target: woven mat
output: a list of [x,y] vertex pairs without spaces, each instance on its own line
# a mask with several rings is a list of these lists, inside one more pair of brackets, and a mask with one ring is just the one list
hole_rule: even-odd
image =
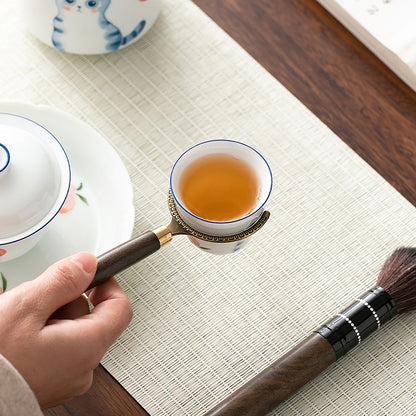
[[[103,56],[85,57],[62,54],[40,43],[21,28],[20,19],[11,0],[0,4],[1,98],[47,104],[64,110],[89,123],[112,143],[126,165],[133,183],[136,212],[135,235],[169,222],[166,200],[171,166],[178,156],[191,145],[210,138],[224,137],[240,140],[257,148],[271,164],[275,183],[268,206],[272,218],[243,251],[224,257],[210,255],[197,249],[184,237],[176,237],[168,246],[120,275],[119,281],[128,294],[135,312],[131,325],[106,356],[102,364],[153,415],[201,415],[291,348],[295,344],[374,285],[380,266],[397,246],[416,244],[416,212],[414,208],[195,6],[188,0],[165,0],[162,12],[156,24],[144,39],[121,51]],[[412,313],[390,322],[279,407],[278,415],[414,415],[416,411],[416,320]]]

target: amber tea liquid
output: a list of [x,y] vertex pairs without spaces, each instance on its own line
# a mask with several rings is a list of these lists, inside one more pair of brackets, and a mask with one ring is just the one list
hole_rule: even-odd
[[184,169],[179,184],[179,190],[183,203],[190,212],[199,217],[212,221],[229,221],[245,217],[254,211],[259,200],[260,192],[260,181],[254,168],[246,162],[231,155],[222,153],[207,155],[195,160]]

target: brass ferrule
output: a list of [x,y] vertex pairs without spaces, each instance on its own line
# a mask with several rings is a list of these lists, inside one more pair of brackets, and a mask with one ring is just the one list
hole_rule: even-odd
[[161,247],[168,243],[172,240],[172,235],[168,227],[164,226],[158,228],[153,231],[159,240],[160,244],[160,248]]

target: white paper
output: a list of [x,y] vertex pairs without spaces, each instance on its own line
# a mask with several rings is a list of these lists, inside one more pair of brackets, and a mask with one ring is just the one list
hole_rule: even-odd
[[416,91],[416,0],[317,0],[328,10],[376,55],[412,88]]

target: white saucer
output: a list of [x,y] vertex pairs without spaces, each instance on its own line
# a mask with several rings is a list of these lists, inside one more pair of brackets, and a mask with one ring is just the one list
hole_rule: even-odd
[[14,260],[0,263],[0,271],[7,280],[9,289],[23,282],[35,278],[51,264],[60,259],[80,251],[88,251],[98,255],[131,238],[134,222],[133,192],[131,182],[125,166],[114,149],[104,138],[88,125],[73,116],[51,107],[12,102],[0,102],[0,112],[7,112],[24,116],[42,125],[57,137],[66,151],[70,162],[72,173],[71,183],[77,188],[82,184],[82,188],[77,192],[75,206],[71,211],[58,215],[49,225],[40,242],[28,253]]

